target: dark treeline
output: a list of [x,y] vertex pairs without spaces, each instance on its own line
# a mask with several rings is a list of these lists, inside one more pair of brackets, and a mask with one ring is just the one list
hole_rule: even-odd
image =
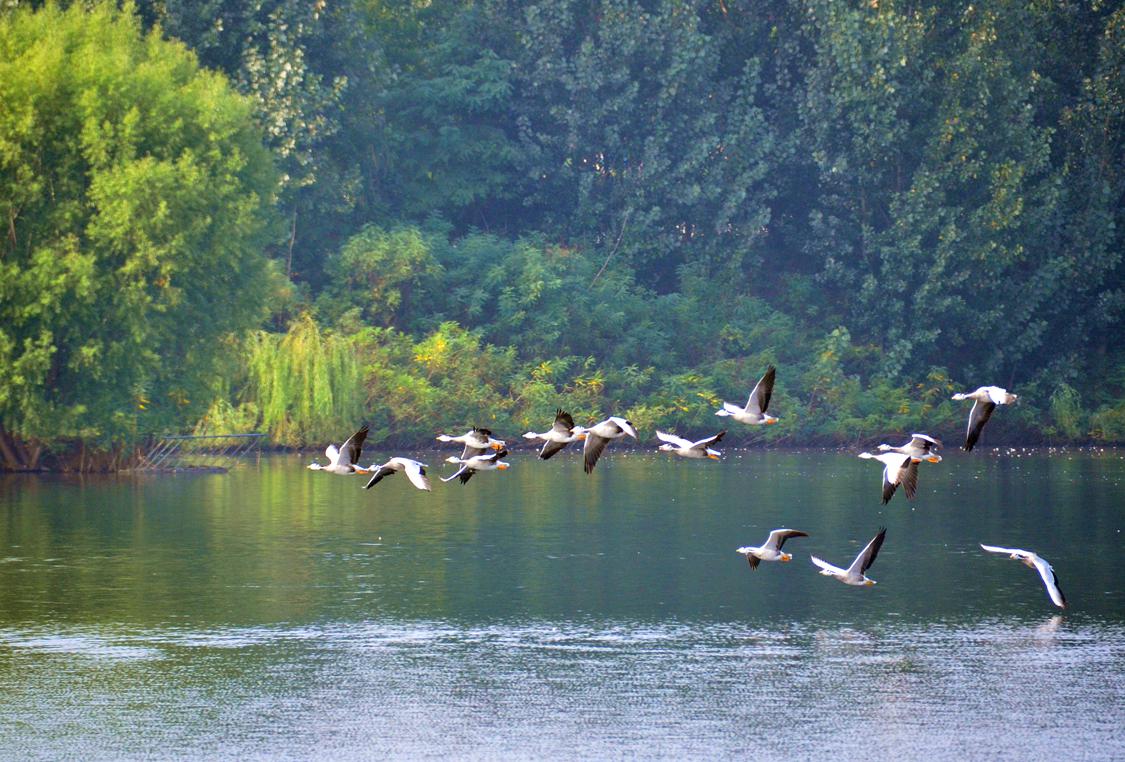
[[[989,425],[991,443],[1117,441],[1125,438],[1122,235],[1125,230],[1125,9],[1102,2],[681,1],[399,2],[273,0],[56,5],[9,1],[0,14],[0,95],[9,107],[0,118],[0,210],[7,233],[0,257],[0,453],[8,467],[29,466],[32,452],[112,451],[158,429],[268,429],[277,444],[302,445],[345,436],[359,418],[372,422],[371,443],[425,444],[439,428],[483,424],[507,435],[545,427],[560,404],[581,421],[613,412],[688,435],[714,433],[721,399],[742,402],[768,362],[779,366],[775,428],[731,431],[728,441],[848,442],[923,429],[956,442],[967,411],[950,392],[993,383],[1020,393],[1021,402]],[[35,46],[48,27],[58,47],[64,19],[73,19],[75,43],[55,61]],[[117,71],[81,48],[131,47],[136,62]],[[133,81],[144,76],[175,79],[174,96]],[[271,153],[275,174],[264,171],[246,129]]]

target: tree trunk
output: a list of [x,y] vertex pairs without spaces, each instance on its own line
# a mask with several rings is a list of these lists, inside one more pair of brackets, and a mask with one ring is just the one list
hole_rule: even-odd
[[6,430],[0,425],[0,454],[3,458],[5,468],[12,470],[18,470],[22,467],[22,463],[15,450],[14,442]]

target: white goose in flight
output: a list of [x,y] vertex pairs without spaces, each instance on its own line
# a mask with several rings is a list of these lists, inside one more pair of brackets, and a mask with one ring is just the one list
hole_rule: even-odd
[[316,471],[326,471],[333,474],[346,475],[357,473],[368,473],[358,465],[363,443],[370,429],[366,424],[346,440],[340,448],[333,444],[328,445],[324,453],[330,462],[326,465],[322,465],[316,462],[309,464],[308,469]]
[[464,448],[460,457],[464,459],[485,453],[489,449],[498,450],[503,448],[505,444],[502,440],[493,439],[490,429],[475,427],[461,436],[453,436],[441,434],[436,437],[437,441],[446,442],[455,442],[463,444]]
[[886,528],[881,528],[878,533],[859,554],[846,570],[832,565],[815,556],[811,556],[812,562],[821,569],[820,574],[833,577],[846,584],[858,586],[871,586],[877,583],[865,576],[864,572],[873,564],[885,537]]
[[933,463],[938,463],[943,459],[935,450],[943,445],[940,441],[924,434],[911,434],[911,440],[904,445],[892,446],[885,444],[880,444],[877,449],[882,452],[892,452],[909,455],[917,461],[924,460]]
[[1053,603],[1060,608],[1066,609],[1068,605],[1064,595],[1059,587],[1058,579],[1051,565],[1044,559],[1035,553],[1027,550],[992,546],[981,544],[981,548],[991,553],[1006,554],[1011,558],[1020,561],[1029,567],[1037,570]]
[[502,448],[491,453],[478,455],[467,458],[448,457],[445,462],[458,464],[462,467],[449,477],[442,478],[442,482],[448,482],[455,478],[459,478],[462,485],[468,482],[477,471],[498,470],[504,470],[510,467],[509,463],[500,460],[509,453],[506,449]]
[[733,404],[723,401],[723,408],[714,413],[719,416],[729,416],[741,423],[753,425],[765,425],[777,423],[779,419],[766,413],[773,390],[776,373],[776,368],[771,364],[751,393],[745,407],[741,408]]
[[592,473],[597,461],[609,442],[627,435],[637,439],[637,435],[632,423],[622,417],[612,416],[586,430],[583,452],[584,460],[584,469],[587,474]]
[[756,569],[761,561],[771,561],[788,562],[792,560],[792,555],[781,551],[782,547],[786,540],[793,537],[808,537],[807,533],[800,531],[784,528],[772,530],[766,542],[759,547],[749,546],[737,548],[737,552],[746,556],[751,569]]
[[719,460],[721,453],[709,446],[718,443],[726,433],[725,429],[713,436],[693,442],[658,430],[656,434],[657,438],[666,443],[658,447],[659,451],[669,452],[687,458],[704,458]]
[[544,460],[548,459],[566,447],[570,443],[584,439],[586,435],[586,428],[575,426],[572,416],[561,408],[556,410],[556,417],[551,429],[543,433],[528,432],[524,434],[525,438],[535,440],[543,440],[544,443],[537,457]]
[[1018,399],[1018,395],[1010,393],[1005,389],[994,386],[985,386],[968,393],[957,393],[952,396],[952,400],[974,399],[974,404],[970,413],[965,442],[963,447],[964,451],[971,451],[976,443],[984,426],[988,421],[997,405],[1013,403]]
[[397,472],[403,472],[418,490],[431,491],[430,481],[426,474],[427,465],[411,459],[400,457],[393,457],[383,464],[378,466],[373,465],[368,467],[368,471],[373,473],[372,477],[364,487],[364,489],[370,489],[385,477],[393,475]]
[[882,478],[882,503],[887,505],[899,485],[903,486],[907,499],[913,499],[916,493],[917,486],[918,464],[911,455],[904,455],[897,452],[883,453],[877,455],[863,451],[858,457],[865,459],[874,459],[884,463]]

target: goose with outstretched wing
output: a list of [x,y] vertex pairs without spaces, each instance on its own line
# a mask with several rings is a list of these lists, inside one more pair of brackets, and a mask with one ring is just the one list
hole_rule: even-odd
[[446,442],[454,442],[462,444],[464,447],[460,458],[465,459],[485,453],[490,449],[497,450],[505,446],[504,441],[493,438],[491,430],[485,428],[475,427],[461,436],[453,436],[441,434],[436,437],[437,441]]
[[725,429],[712,436],[693,442],[674,435],[658,431],[656,433],[657,438],[665,443],[658,447],[658,451],[669,452],[682,457],[700,459],[706,458],[715,460],[719,460],[721,453],[709,446],[718,443],[726,433]]
[[812,563],[820,568],[820,574],[833,577],[846,584],[857,586],[871,586],[877,583],[873,580],[868,578],[865,573],[873,564],[886,536],[886,528],[881,528],[878,533],[857,556],[850,566],[846,570],[832,565],[815,556],[811,556]]
[[442,482],[448,482],[455,478],[459,478],[461,484],[466,484],[477,471],[506,470],[511,464],[500,460],[509,453],[506,449],[502,448],[491,453],[478,455],[467,458],[458,458],[452,455],[445,460],[449,463],[460,464],[460,469],[449,477],[442,478]]
[[767,561],[788,562],[792,560],[792,554],[782,552],[782,548],[786,540],[795,537],[809,537],[806,532],[785,528],[771,530],[765,543],[758,547],[752,546],[741,547],[737,549],[738,553],[745,555],[751,569],[756,569],[761,561]]
[[369,466],[368,469],[373,475],[363,489],[370,489],[384,478],[399,472],[405,473],[409,480],[418,490],[431,491],[430,481],[426,474],[426,465],[418,461],[402,457],[393,457],[383,464]]
[[544,443],[538,454],[539,459],[547,460],[571,443],[583,440],[587,434],[585,428],[576,426],[571,415],[560,408],[556,412],[556,417],[551,429],[542,433],[538,433],[530,431],[524,434],[525,439],[536,440],[542,440]]
[[952,400],[974,399],[974,404],[970,413],[963,450],[971,451],[977,442],[984,427],[990,418],[997,405],[1011,404],[1018,399],[1018,395],[1010,393],[1001,387],[993,386],[983,386],[970,393],[957,393],[952,396]]
[[766,413],[771,398],[776,376],[776,367],[770,365],[751,393],[745,406],[741,408],[736,405],[724,401],[720,410],[716,411],[715,415],[722,416],[728,416],[741,423],[752,425],[765,425],[776,424],[779,419]]
[[367,473],[367,470],[358,466],[363,444],[370,428],[365,424],[338,448],[335,444],[329,444],[324,453],[330,462],[326,466],[313,461],[307,468],[316,471],[326,471],[333,474],[346,475],[357,473]]
[[898,453],[882,453],[877,455],[863,451],[858,457],[865,459],[874,459],[884,463],[882,478],[882,503],[887,504],[893,496],[898,487],[902,486],[908,499],[914,499],[917,487],[918,463],[912,456]]
[[616,416],[611,416],[605,420],[587,429],[583,449],[584,470],[588,474],[592,472],[598,460],[609,442],[627,435],[637,439],[637,432],[629,420]]
[[1052,601],[1057,606],[1064,609],[1068,607],[1067,601],[1059,586],[1058,578],[1051,564],[1037,554],[1028,550],[992,546],[981,544],[981,548],[988,552],[1008,555],[1012,559],[1019,560],[1030,568],[1037,570]]

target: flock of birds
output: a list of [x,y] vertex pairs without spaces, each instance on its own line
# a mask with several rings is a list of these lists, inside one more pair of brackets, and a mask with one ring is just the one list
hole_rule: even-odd
[[[526,432],[525,439],[543,442],[537,457],[546,461],[572,443],[583,441],[583,469],[589,475],[610,442],[628,436],[639,439],[632,422],[614,415],[590,427],[577,426],[569,413],[558,409],[552,427],[543,433]],[[329,464],[312,463],[307,468],[341,475],[371,474],[363,489],[370,489],[385,478],[401,471],[418,490],[431,491],[426,464],[406,457],[392,457],[381,465],[359,466],[360,456],[369,428],[365,425],[338,447],[331,443],[325,451]],[[861,452],[858,457],[882,462],[882,504],[888,503],[900,485],[908,499],[915,498],[920,462],[940,463],[940,441],[926,434],[912,434],[910,441],[900,446],[878,445],[879,454]],[[461,436],[437,435],[439,442],[462,444],[462,455],[446,457],[446,462],[460,467],[442,482],[458,479],[464,485],[479,471],[505,470],[511,465],[501,459],[509,453],[504,441],[493,438],[491,430],[475,427]],[[744,407],[725,402],[715,414],[748,425],[773,425],[780,419],[767,414],[777,372],[772,364],[754,387]],[[952,400],[973,399],[963,449],[972,450],[996,407],[1013,403],[1018,397],[997,386],[983,386],[971,392],[954,394]],[[884,541],[887,529],[882,527],[845,570],[814,556],[809,557],[822,574],[854,586],[871,586],[877,584],[864,573],[872,566]],[[1007,555],[1038,571],[1052,602],[1063,609],[1068,607],[1052,565],[1032,551],[980,544],[988,552]],[[781,550],[787,539],[809,536],[806,532],[785,528],[774,529],[762,545],[737,548],[755,571],[761,562],[791,562],[792,555]],[[658,449],[681,457],[718,460],[722,454],[713,448],[727,432],[723,430],[695,442],[658,430],[655,435],[662,443]]]

